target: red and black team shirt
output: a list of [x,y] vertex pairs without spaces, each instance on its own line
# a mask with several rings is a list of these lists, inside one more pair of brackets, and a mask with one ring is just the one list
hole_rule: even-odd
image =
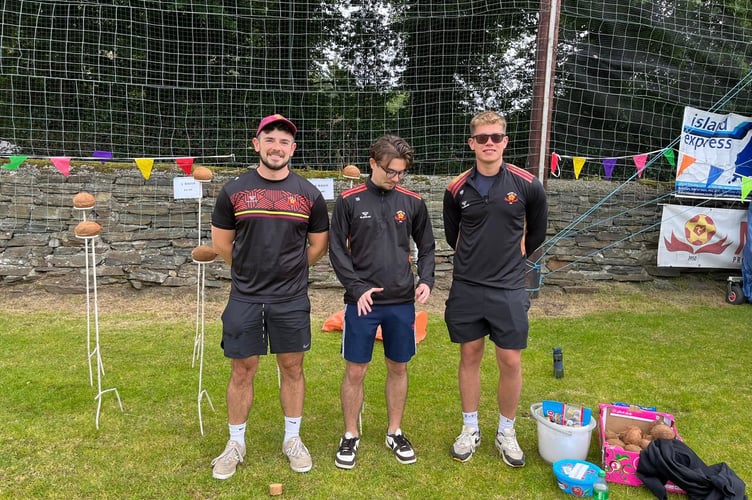
[[270,181],[261,176],[253,169],[226,183],[218,195],[212,217],[212,225],[221,229],[236,230],[232,256],[232,297],[251,302],[280,302],[306,294],[308,285],[307,234],[328,231],[329,222],[326,204],[320,191],[307,180],[292,171],[281,181]]
[[443,203],[443,215],[446,240],[455,251],[453,266],[453,279],[495,288],[516,289],[525,288],[526,256],[532,254],[544,241],[547,227],[548,209],[545,191],[539,180],[532,174],[511,164],[504,163],[485,197],[480,194],[475,184],[476,168],[465,171],[450,182],[445,193]]
[[411,240],[415,242],[418,252],[417,271],[419,284],[424,283],[433,289],[435,265],[435,240],[426,204],[420,195],[398,185],[393,190],[382,190],[369,179],[365,183],[345,191],[337,198],[333,212],[329,243],[329,259],[338,278],[345,288],[344,301],[349,304],[355,304],[364,292],[373,287],[383,287],[385,291],[373,295],[374,304],[379,305],[413,303],[416,284],[411,265]]

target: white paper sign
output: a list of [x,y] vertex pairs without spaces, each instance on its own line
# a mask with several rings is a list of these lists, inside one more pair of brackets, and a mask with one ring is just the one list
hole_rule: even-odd
[[309,179],[310,182],[320,190],[325,200],[334,200],[334,178],[315,178],[313,179]]
[[173,179],[174,197],[176,199],[201,199],[203,194],[201,183],[197,181],[192,177],[176,177]]

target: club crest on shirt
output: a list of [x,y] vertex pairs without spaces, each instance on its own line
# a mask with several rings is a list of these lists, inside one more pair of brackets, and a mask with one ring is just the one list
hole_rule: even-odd
[[398,210],[395,214],[394,219],[396,222],[401,223],[405,222],[407,219],[406,214],[403,210]]
[[508,204],[511,204],[519,202],[519,198],[515,192],[509,192],[504,199]]
[[358,218],[363,219],[370,219],[371,217],[370,213],[367,211],[362,211],[360,217]]

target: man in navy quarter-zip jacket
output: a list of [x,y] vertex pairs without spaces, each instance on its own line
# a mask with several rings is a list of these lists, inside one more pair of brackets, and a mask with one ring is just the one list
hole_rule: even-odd
[[[415,319],[415,301],[426,303],[434,284],[435,242],[426,205],[421,196],[400,186],[399,182],[407,173],[413,161],[412,148],[402,138],[387,134],[376,140],[370,149],[371,177],[363,184],[344,191],[336,201],[332,216],[329,255],[334,271],[345,289],[345,317],[342,341],[342,354],[346,364],[341,390],[341,400],[345,429],[335,456],[335,466],[344,469],[353,469],[360,440],[357,423],[363,400],[363,380],[372,357],[377,328],[381,327],[387,372],[386,397],[388,423],[385,441],[399,463],[410,464],[416,462],[416,455],[412,445],[402,432],[401,423],[408,390],[407,362],[416,354]],[[418,253],[417,269],[418,281],[416,286],[411,263],[411,240],[415,242]]]

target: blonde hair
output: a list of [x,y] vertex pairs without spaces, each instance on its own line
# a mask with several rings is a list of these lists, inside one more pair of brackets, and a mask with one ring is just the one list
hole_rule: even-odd
[[504,132],[506,132],[506,121],[505,117],[493,111],[484,111],[475,115],[470,122],[470,132],[472,136],[475,132],[475,128],[481,125],[498,124],[502,126]]

